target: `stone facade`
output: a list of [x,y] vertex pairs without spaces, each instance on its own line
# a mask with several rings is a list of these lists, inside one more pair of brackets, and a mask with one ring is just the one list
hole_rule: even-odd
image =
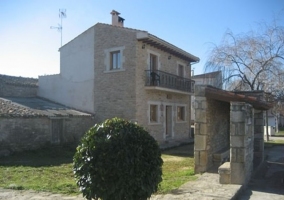
[[205,95],[205,86],[199,85],[201,86],[196,85],[195,92],[195,109],[196,113],[195,120],[195,172],[197,173],[206,171],[213,166],[213,154],[228,150],[230,145],[230,111],[230,104],[226,102],[223,102],[211,99],[207,99],[204,95]]
[[29,118],[25,117],[7,118],[0,118],[0,156],[13,152],[36,149],[40,148],[46,145],[55,144],[77,144],[82,136],[94,123],[91,117],[79,117],[59,118],[55,120],[61,120],[61,124],[62,128],[56,130],[53,124],[54,119],[44,116],[46,117],[37,117]]
[[[220,175],[220,183],[225,184],[237,184],[244,185],[248,184],[250,178],[254,167],[258,167],[263,160],[263,128],[264,124],[263,115],[263,111],[258,109],[268,109],[269,107],[261,98],[257,99],[253,98],[251,93],[251,99],[244,95],[240,99],[239,93],[235,94],[218,89],[214,90],[216,92],[212,94],[212,87],[204,85],[195,85],[195,108],[196,112],[195,131],[195,171],[196,173],[208,171],[214,164],[217,168]],[[226,150],[230,150],[228,162],[214,163],[214,156],[218,157],[227,156]],[[242,99],[244,102],[239,102],[234,99],[236,96],[238,100]],[[252,107],[256,105],[257,109]],[[254,139],[258,137],[258,141]],[[250,104],[245,102],[250,102]]]
[[231,177],[230,184],[247,184],[251,176],[253,168],[253,164],[254,130],[254,115],[252,106],[243,102],[231,102],[230,121],[230,161]]
[[[95,122],[101,122],[107,118],[119,117],[136,122],[147,130],[157,140],[161,143],[167,141],[188,139],[190,135],[190,125],[191,111],[190,104],[192,92],[183,92],[173,89],[163,89],[155,87],[150,88],[145,86],[146,80],[146,70],[150,70],[150,54],[157,56],[157,70],[177,76],[178,72],[178,65],[184,65],[183,77],[189,79],[191,75],[191,62],[200,60],[192,55],[192,59],[187,57],[189,54],[185,52],[187,56],[178,56],[181,54],[176,54],[163,46],[163,50],[154,45],[150,45],[137,39],[139,33],[149,34],[145,31],[98,23],[65,45],[60,49],[61,59],[60,75],[46,76],[39,77],[39,95],[45,94],[45,98],[49,98],[47,94],[52,95],[55,87],[58,91],[55,94],[65,94],[51,100],[64,104],[68,101],[72,107],[95,114]],[[120,52],[120,65],[119,69],[110,69],[110,57],[112,52]],[[150,106],[153,104],[157,106],[157,121],[154,123],[150,121]],[[86,93],[90,94],[87,99],[89,101],[84,105],[71,100],[78,96],[84,95]],[[76,88],[75,85],[88,84],[83,90],[72,90],[72,95],[65,92],[70,88]],[[79,77],[88,71],[89,83],[84,79],[74,81],[76,76],[75,72],[77,72]],[[183,107],[183,119],[179,120],[177,116],[177,109]],[[159,41],[173,49],[173,45],[161,40],[157,37],[150,35]],[[57,87],[47,84],[57,82],[65,84]],[[75,61],[70,63],[70,59]],[[83,50],[84,54],[80,53]],[[69,58],[72,53],[72,58]]]
[[[75,144],[79,142],[82,136],[89,128],[95,124],[94,120],[92,115],[73,110],[58,104],[37,98],[27,98],[13,97],[15,98],[2,97],[0,100],[0,156],[7,155],[12,152],[37,149],[47,145]],[[31,104],[34,108],[27,106]]]

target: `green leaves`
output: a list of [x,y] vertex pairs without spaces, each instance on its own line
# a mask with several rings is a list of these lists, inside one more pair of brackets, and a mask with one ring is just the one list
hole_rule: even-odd
[[146,199],[150,197],[152,193],[156,192],[159,184],[162,180],[162,166],[163,162],[161,158],[161,153],[158,145],[154,138],[146,131],[141,127],[135,124],[119,118],[107,119],[102,124],[97,124],[88,131],[86,133],[82,139],[81,143],[77,148],[73,161],[73,168],[77,184],[85,197],[89,199],[93,198],[95,199],[100,198],[104,200],[123,200],[128,199],[135,200]]

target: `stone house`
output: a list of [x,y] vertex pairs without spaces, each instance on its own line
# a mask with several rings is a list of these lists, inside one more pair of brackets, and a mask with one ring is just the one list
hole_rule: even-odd
[[191,78],[191,65],[199,61],[199,58],[145,31],[124,27],[123,23],[124,19],[120,17],[118,12],[112,10],[112,25],[106,24],[98,23],[81,34],[60,48],[60,74],[39,77],[39,85],[38,96],[40,96],[71,107],[94,114],[96,122],[100,122],[108,118],[119,117],[134,121],[143,126],[157,141],[161,142],[187,139],[190,133],[191,105],[191,97],[194,92],[194,82]]
[[94,123],[93,116],[88,113],[81,112],[36,96],[38,87],[37,84],[39,79],[0,75],[0,157],[3,156],[8,155],[13,152],[40,148],[46,145],[57,145],[78,143],[81,137]]

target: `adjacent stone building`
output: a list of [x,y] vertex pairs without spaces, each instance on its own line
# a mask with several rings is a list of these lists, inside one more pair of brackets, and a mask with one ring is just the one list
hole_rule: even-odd
[[65,144],[78,143],[81,137],[95,122],[92,114],[81,112],[59,104],[37,97],[38,83],[38,79],[32,78],[19,77],[4,75],[0,75],[0,157],[3,156],[8,155],[13,152],[40,148],[46,145],[60,145]]
[[36,96],[38,87],[38,79],[32,78],[17,77],[13,76],[3,75],[0,74],[0,97],[14,96],[21,97],[31,97]]
[[123,20],[116,11],[112,11],[112,25],[98,23],[81,34],[60,48],[60,74],[39,77],[39,85],[38,96],[87,112],[95,114],[95,121],[100,122],[108,118],[119,117],[134,121],[146,128],[155,139],[161,142],[176,140],[183,140],[188,138],[190,133],[191,107],[191,97],[194,92],[194,82],[191,78],[191,65],[199,61],[199,58],[145,31],[123,27]]
[[77,144],[80,140],[82,136],[90,127],[94,125],[94,120],[92,115],[74,110],[64,106],[36,97],[0,97],[0,156],[7,155],[13,152],[26,150],[37,149],[47,145]]
[[195,126],[195,146],[194,150],[195,164],[195,173],[205,172],[212,168],[219,171],[220,177],[220,183],[246,185],[250,179],[253,169],[258,167],[263,161],[264,157],[263,136],[264,116],[263,112],[272,106],[265,100],[263,91],[241,92],[230,92],[206,85],[195,85],[195,109],[196,113]]

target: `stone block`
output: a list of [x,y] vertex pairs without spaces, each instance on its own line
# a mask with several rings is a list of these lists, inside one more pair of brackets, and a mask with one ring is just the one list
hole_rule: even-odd
[[206,123],[206,112],[207,111],[203,110],[196,109],[195,112],[195,121],[198,123],[202,122],[200,123]]
[[230,162],[225,162],[225,163],[221,165],[218,169],[219,177],[219,183],[222,184],[230,184],[231,182],[231,173]]
[[194,135],[200,135],[201,134],[200,131],[200,124],[202,123],[195,123],[194,126]]
[[200,151],[199,154],[199,161],[200,165],[204,166],[208,166],[208,152],[206,151]]
[[209,130],[208,125],[209,124],[201,123],[200,124],[200,134],[203,135],[208,135]]
[[232,112],[231,110],[230,114],[230,118],[231,122],[235,123],[234,122],[240,123],[238,122],[245,122],[246,117],[244,112],[242,111],[238,111]]
[[230,126],[230,135],[245,135],[245,123],[232,123],[231,121]]
[[232,163],[230,164],[231,170],[231,184],[239,184],[241,185],[245,183],[246,179],[246,175],[245,164],[243,163]]
[[207,140],[207,136],[203,135],[195,135],[195,139],[194,143],[195,142],[194,146],[195,150],[199,150],[198,151],[202,150],[206,150]]
[[231,147],[230,152],[230,156],[231,162],[242,163],[245,161],[245,152],[244,148],[235,147]]
[[230,139],[231,147],[244,147],[245,145],[244,136],[230,136]]

